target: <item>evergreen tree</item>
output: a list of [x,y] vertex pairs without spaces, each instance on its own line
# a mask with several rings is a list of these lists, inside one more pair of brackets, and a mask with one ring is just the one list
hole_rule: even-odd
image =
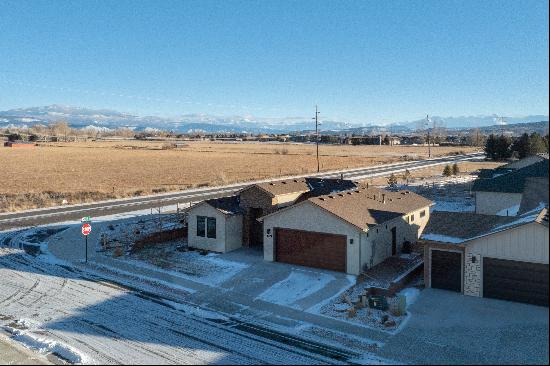
[[452,175],[459,175],[460,171],[460,169],[457,163],[454,163],[452,167]]
[[529,134],[525,133],[515,141],[514,142],[511,147],[512,151],[517,152],[518,158],[522,159],[529,155],[529,151],[530,139]]
[[394,189],[398,188],[397,187],[398,181],[396,175],[392,173],[388,179],[388,184],[389,188]]
[[443,171],[443,176],[448,177],[452,176],[452,169],[450,165],[446,165]]
[[496,160],[504,160],[510,158],[512,155],[512,151],[510,148],[512,144],[512,142],[510,138],[503,135],[500,135],[497,140],[496,147]]
[[485,152],[488,158],[492,160],[497,160],[496,138],[494,134],[491,134],[486,141],[485,148]]
[[529,141],[528,156],[548,152],[547,145],[543,137],[539,134],[535,132],[530,135]]

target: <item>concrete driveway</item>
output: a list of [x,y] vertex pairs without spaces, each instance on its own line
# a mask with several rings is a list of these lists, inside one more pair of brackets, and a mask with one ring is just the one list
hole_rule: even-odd
[[443,290],[425,289],[421,294],[416,303],[410,307],[411,318],[400,333],[390,338],[380,352],[381,356],[404,363],[421,364],[549,364],[549,308],[497,300],[471,297]]

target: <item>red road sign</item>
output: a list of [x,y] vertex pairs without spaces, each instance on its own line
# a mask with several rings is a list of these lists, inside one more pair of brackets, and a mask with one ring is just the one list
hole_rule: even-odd
[[90,234],[92,229],[91,225],[87,223],[83,224],[81,229],[82,233],[82,234],[86,236]]

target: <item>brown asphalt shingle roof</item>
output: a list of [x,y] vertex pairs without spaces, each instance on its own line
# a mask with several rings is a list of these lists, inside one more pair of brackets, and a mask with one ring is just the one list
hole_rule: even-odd
[[227,215],[232,215],[242,213],[242,211],[239,205],[239,196],[228,196],[226,197],[217,198],[206,200],[205,203],[206,203],[222,212]]
[[522,215],[516,216],[510,216],[484,215],[472,213],[460,212],[432,212],[429,222],[422,234],[421,239],[446,243],[460,244],[483,236],[489,235],[516,227],[522,225],[535,222],[543,225],[548,226],[548,215],[547,208],[542,208],[538,207],[533,210]]
[[464,240],[482,235],[501,225],[505,225],[515,221],[518,217],[512,217],[492,215],[484,215],[467,212],[449,212],[435,211],[430,215],[430,219],[423,232],[422,237],[429,237],[435,235],[440,235]]
[[433,202],[419,195],[409,191],[404,191],[392,192],[377,188],[360,187],[359,189],[325,195],[308,199],[308,201],[326,210],[352,224],[362,229],[370,226],[377,225],[425,207],[431,206]]

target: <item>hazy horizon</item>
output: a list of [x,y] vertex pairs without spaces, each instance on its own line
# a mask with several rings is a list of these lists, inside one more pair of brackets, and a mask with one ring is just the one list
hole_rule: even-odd
[[0,3],[0,46],[4,52],[0,64],[0,110],[55,104],[77,105],[95,109],[111,109],[141,116],[174,116],[196,113],[214,115],[250,115],[268,118],[307,117],[313,115],[314,105],[319,104],[322,117],[356,123],[368,122],[379,124],[413,120],[426,114],[442,116],[496,115],[517,116],[548,113],[548,1],[530,1],[440,2],[433,1],[397,2],[346,1],[342,2],[167,1],[161,2],[88,2],[4,1]]

